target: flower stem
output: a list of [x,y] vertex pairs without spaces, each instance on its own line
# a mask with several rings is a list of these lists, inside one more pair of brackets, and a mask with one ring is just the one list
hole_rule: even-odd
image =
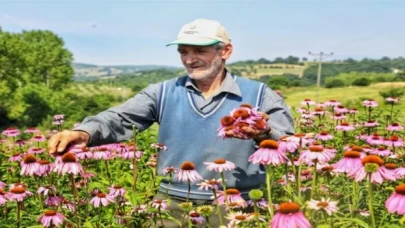
[[134,157],[132,162],[133,164],[133,192],[136,192],[137,182],[137,165],[135,148],[137,141],[137,130],[135,125],[133,125],[133,132],[134,140],[133,138],[134,146]]
[[373,190],[373,186],[371,178],[371,174],[368,174],[369,178],[368,177],[369,181],[368,180],[369,184],[369,208],[371,220],[371,227],[373,228],[377,227],[374,225],[376,224],[375,221],[374,209],[373,205],[374,201]]
[[[41,210],[42,211],[44,210],[43,205],[42,197],[40,193],[38,193],[38,197]],[[36,175],[35,177],[36,182],[37,186],[37,189],[39,189],[40,185],[39,183],[40,181],[38,177]]]
[[160,220],[161,220],[161,224],[163,228],[165,227],[163,221],[162,215],[161,214],[161,210],[160,205],[158,209]]
[[188,178],[188,189],[186,202],[189,202],[189,198],[191,187],[191,182]]
[[266,179],[267,191],[268,203],[269,207],[270,219],[273,218],[274,213],[273,212],[273,206],[271,192],[272,174],[272,165],[271,167],[270,165],[266,167]]
[[109,171],[108,161],[106,160],[104,160],[105,164],[106,174],[108,178],[108,180],[111,186],[112,182],[111,179],[111,175]]
[[20,211],[21,205],[21,203],[17,201],[17,228],[21,227],[20,226],[21,218],[20,212],[21,213]]
[[312,198],[317,195],[317,169],[316,171],[317,167],[317,163],[315,160],[314,165],[313,177],[311,189],[310,199],[314,199]]
[[101,223],[102,207],[103,209],[102,203],[100,206],[99,215],[97,227],[99,227]]
[[[218,215],[221,226],[225,225],[224,224],[222,218],[222,216],[219,203],[218,200],[217,193],[216,195],[216,191],[214,188],[213,191],[214,197],[216,202],[217,210]],[[208,224],[208,219],[207,222]]]
[[206,221],[206,225],[208,228],[212,228],[212,226],[210,224],[209,220],[209,216],[205,216]]
[[79,200],[75,183],[74,176],[75,175],[71,174],[69,176],[71,182],[72,188],[73,193],[75,201],[74,206],[75,210],[74,215],[75,213],[76,220],[78,223],[78,227],[80,228],[81,226],[81,219],[79,215],[78,214],[79,209],[78,204],[79,206]]
[[223,189],[225,200],[226,205],[228,205],[229,201],[228,203],[228,199],[226,191],[227,191],[225,179],[224,174],[224,172],[221,172],[220,174],[221,176]]

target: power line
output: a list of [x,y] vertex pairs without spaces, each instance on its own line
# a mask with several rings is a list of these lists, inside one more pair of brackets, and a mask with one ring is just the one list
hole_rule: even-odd
[[319,91],[321,78],[322,64],[322,60],[325,58],[333,55],[333,52],[326,54],[322,52],[318,53],[313,53],[309,52],[308,54],[314,56],[319,56],[318,62],[318,66],[317,83],[317,88],[316,97],[316,101],[319,102]]

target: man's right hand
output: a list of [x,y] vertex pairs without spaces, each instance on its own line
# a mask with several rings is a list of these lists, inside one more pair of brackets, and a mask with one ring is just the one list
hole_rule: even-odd
[[51,155],[52,154],[56,152],[60,153],[65,151],[66,148],[71,145],[78,145],[85,148],[90,138],[89,134],[83,131],[77,131],[65,130],[63,131],[58,133],[54,135],[49,139],[48,144],[48,151]]

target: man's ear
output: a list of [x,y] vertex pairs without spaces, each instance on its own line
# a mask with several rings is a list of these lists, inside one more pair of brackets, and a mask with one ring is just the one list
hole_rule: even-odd
[[231,43],[226,44],[220,51],[221,51],[221,56],[223,60],[228,60],[226,59],[230,58],[231,55],[233,50],[233,47]]

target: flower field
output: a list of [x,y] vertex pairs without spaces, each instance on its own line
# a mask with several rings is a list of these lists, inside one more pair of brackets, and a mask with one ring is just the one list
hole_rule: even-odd
[[[179,205],[183,212],[183,218],[175,221],[179,227],[214,227],[209,220],[216,216],[223,227],[270,227],[274,228],[341,227],[380,227],[393,228],[405,226],[405,165],[403,120],[398,119],[402,111],[397,108],[400,99],[390,96],[382,104],[368,98],[359,104],[362,108],[345,107],[338,101],[332,99],[319,104],[309,99],[302,100],[295,111],[300,114],[296,118],[296,134],[276,140],[264,140],[259,144],[256,152],[250,156],[249,162],[262,167],[266,174],[266,181],[260,189],[254,189],[249,192],[249,198],[243,198],[238,189],[227,188],[224,173],[231,172],[236,168],[233,162],[220,157],[213,161],[202,161],[207,170],[217,173],[217,179],[203,180],[192,162],[186,161],[179,167],[165,167],[161,170],[156,170],[158,153],[166,153],[166,146],[157,142],[156,134],[148,130],[139,134],[134,128],[134,136],[130,141],[82,149],[73,144],[66,153],[50,155],[47,151],[47,140],[55,133],[64,129],[64,115],[54,115],[54,130],[42,132],[34,128],[18,129],[11,127],[2,131],[0,139],[0,207],[1,227],[164,227],[167,219],[175,220],[168,208],[173,200],[164,193],[164,199],[153,199],[161,180],[177,180],[203,189],[212,194],[213,204],[193,205],[187,200]],[[265,129],[262,117],[253,110],[245,112],[233,112],[219,124],[218,138],[225,141],[224,130],[232,126],[236,137],[242,140],[249,138],[237,126],[255,125]]]

